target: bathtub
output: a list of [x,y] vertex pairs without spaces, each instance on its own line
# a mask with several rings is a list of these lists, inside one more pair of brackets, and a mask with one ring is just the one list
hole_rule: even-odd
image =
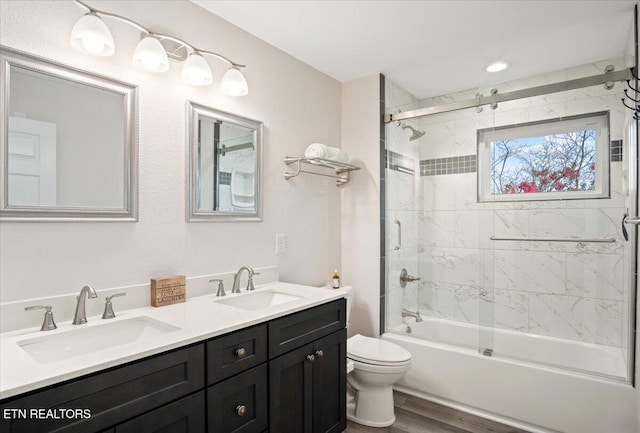
[[[638,433],[636,393],[633,387],[624,382],[627,368],[622,350],[602,345],[575,342],[551,337],[544,337],[497,329],[478,330],[476,326],[446,320],[425,318],[423,322],[407,324],[396,330],[383,334],[382,338],[402,346],[412,353],[412,363],[407,375],[394,387],[400,391],[536,433]],[[478,352],[479,341],[485,344],[493,339],[493,357],[485,356]]]

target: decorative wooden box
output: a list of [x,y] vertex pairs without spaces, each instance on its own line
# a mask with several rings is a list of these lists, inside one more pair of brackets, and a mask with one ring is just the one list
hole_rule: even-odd
[[186,280],[185,276],[178,275],[157,279],[151,279],[151,305],[154,307],[159,307],[178,303],[186,302]]

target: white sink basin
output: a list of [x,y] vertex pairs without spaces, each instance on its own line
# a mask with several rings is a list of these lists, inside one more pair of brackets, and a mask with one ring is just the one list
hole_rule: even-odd
[[112,347],[134,342],[179,330],[179,328],[146,316],[141,316],[119,321],[106,323],[58,334],[54,333],[16,342],[22,349],[41,365],[87,354]]
[[215,300],[214,302],[245,310],[257,310],[267,308],[274,306],[301,299],[303,297],[292,294],[272,289],[262,289],[251,293],[225,298]]

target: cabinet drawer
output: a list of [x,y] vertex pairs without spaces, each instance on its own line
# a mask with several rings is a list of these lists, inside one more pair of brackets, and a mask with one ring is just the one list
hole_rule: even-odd
[[268,371],[267,364],[266,363],[212,386],[207,389],[207,399],[208,429],[209,433],[261,433],[268,427]]
[[274,320],[269,323],[269,359],[273,358],[301,346],[346,327],[346,300],[342,298],[330,303],[315,307]]
[[2,402],[0,406],[0,413],[6,408],[35,409],[89,409],[91,417],[84,419],[55,419],[25,420],[16,419],[10,420],[0,419],[0,431],[8,433],[36,433],[45,432],[68,433],[83,433],[98,432],[204,387],[204,345],[200,344],[133,363],[31,394],[24,397]]
[[249,328],[241,330],[212,340],[206,343],[207,359],[207,384],[211,385],[255,366],[267,360],[267,324],[263,324]]
[[204,390],[197,393],[161,407],[120,425],[115,427],[115,433],[205,433],[205,401]]

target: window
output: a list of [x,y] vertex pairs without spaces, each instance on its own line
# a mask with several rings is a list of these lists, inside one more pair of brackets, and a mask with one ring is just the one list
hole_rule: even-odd
[[604,112],[487,129],[478,130],[478,198],[479,202],[597,198],[609,198],[609,112]]

